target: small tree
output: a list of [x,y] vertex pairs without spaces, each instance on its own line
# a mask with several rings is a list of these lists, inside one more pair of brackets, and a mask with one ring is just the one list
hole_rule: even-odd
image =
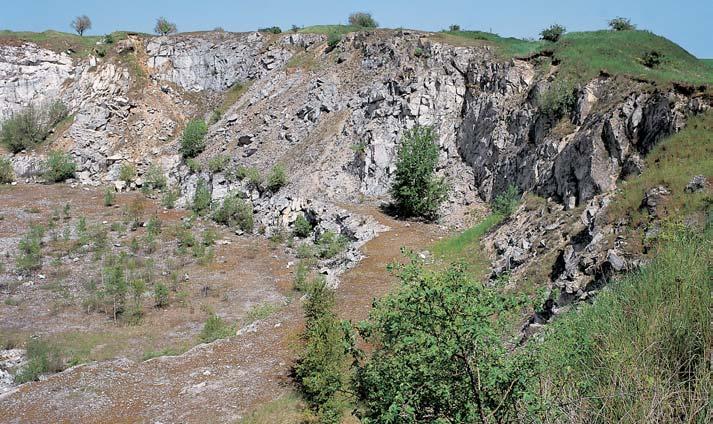
[[391,189],[391,193],[398,211],[407,216],[418,216],[428,219],[432,219],[436,217],[439,206],[447,196],[448,188],[443,179],[435,176],[434,174],[438,161],[439,148],[435,141],[436,134],[432,127],[424,127],[418,126],[405,133],[398,153],[395,176]]
[[557,42],[566,31],[566,28],[563,26],[558,24],[554,24],[549,27],[545,29],[540,33],[541,39],[553,42]]
[[156,33],[163,36],[177,32],[177,28],[175,24],[169,21],[165,17],[160,17],[156,20],[156,24],[154,30]]
[[14,173],[12,164],[10,160],[4,157],[0,157],[0,184],[5,184],[14,182]]
[[452,32],[456,32],[461,31],[461,29],[460,25],[454,24],[449,26],[449,31]]
[[232,227],[237,227],[246,232],[251,232],[254,226],[253,213],[253,206],[248,202],[231,193],[223,199],[223,203],[214,213],[212,218],[215,222]]
[[508,217],[514,213],[520,201],[520,194],[516,186],[511,184],[506,190],[506,191],[496,196],[492,205],[492,211],[505,217]]
[[55,150],[50,152],[44,163],[44,173],[43,175],[46,180],[52,182],[61,182],[73,177],[76,170],[76,165],[69,154],[58,150]]
[[294,227],[293,234],[298,237],[302,238],[306,238],[312,233],[313,229],[312,223],[303,215],[305,214],[299,214],[295,222]]
[[205,143],[204,139],[208,129],[204,121],[199,119],[196,119],[189,121],[183,133],[181,140],[180,151],[185,158],[193,158],[202,152],[205,148]]
[[636,25],[631,23],[630,19],[622,17],[616,17],[608,22],[609,27],[614,31],[628,31],[636,29]]
[[212,195],[207,183],[204,179],[200,178],[197,183],[191,207],[192,210],[199,215],[203,215],[210,210],[211,202]]
[[82,15],[77,17],[71,22],[70,26],[81,36],[83,36],[84,32],[92,28],[92,24],[90,18],[86,15]]
[[378,23],[374,19],[370,13],[362,12],[355,12],[350,15],[348,19],[350,25],[357,26],[365,28],[374,28],[378,27]]

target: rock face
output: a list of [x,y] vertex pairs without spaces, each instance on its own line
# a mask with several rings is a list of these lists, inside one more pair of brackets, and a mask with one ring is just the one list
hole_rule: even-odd
[[64,82],[74,76],[75,68],[72,60],[68,55],[40,48],[32,44],[27,43],[19,46],[0,46],[0,122],[31,102],[40,103],[52,101],[61,96]]

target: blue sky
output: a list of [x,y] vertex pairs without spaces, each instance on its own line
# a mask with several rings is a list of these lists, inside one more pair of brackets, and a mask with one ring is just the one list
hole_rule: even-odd
[[467,29],[491,30],[505,36],[535,37],[543,27],[555,22],[565,25],[571,31],[599,29],[605,27],[607,20],[618,15],[628,17],[640,27],[664,36],[678,43],[698,57],[713,58],[713,0],[598,0],[585,2],[580,0],[511,0],[505,1],[429,0],[311,0],[307,1],[287,0],[123,0],[116,1],[63,0],[0,0],[0,29],[42,31],[46,29],[69,31],[68,24],[75,15],[88,14],[94,23],[88,34],[101,34],[115,30],[152,31],[156,16],[164,16],[177,24],[179,31],[207,30],[219,26],[230,31],[247,31],[262,27],[277,25],[284,29],[293,25],[307,25],[344,22],[350,12],[359,10],[370,11],[382,26],[437,30],[456,23]]

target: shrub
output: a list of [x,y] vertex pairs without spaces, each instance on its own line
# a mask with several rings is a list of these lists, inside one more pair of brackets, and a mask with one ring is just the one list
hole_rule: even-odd
[[449,26],[449,31],[452,32],[457,32],[461,31],[461,29],[460,25],[454,24]]
[[294,281],[294,289],[298,291],[303,292],[307,290],[309,286],[307,286],[310,269],[308,260],[300,260],[296,266]]
[[270,27],[262,28],[258,29],[258,32],[263,32],[275,34],[279,34],[283,32],[279,26],[272,26],[274,27]]
[[350,15],[348,19],[349,24],[355,26],[366,28],[374,28],[378,27],[378,23],[375,20],[370,13],[362,12],[355,12]]
[[73,177],[76,170],[76,165],[69,154],[58,150],[55,150],[50,152],[44,163],[44,171],[43,175],[46,180],[53,182],[61,182]]
[[71,28],[75,30],[78,34],[78,35],[82,36],[86,30],[91,29],[92,25],[90,18],[86,15],[82,15],[75,18],[70,24]]
[[341,34],[334,32],[332,32],[328,34],[328,38],[327,42],[329,50],[330,49],[334,49],[340,43],[342,38]]
[[513,214],[518,207],[520,200],[520,194],[516,186],[511,184],[507,187],[506,191],[496,196],[492,204],[493,212],[500,215],[507,217]]
[[162,283],[157,283],[154,288],[154,295],[155,305],[157,308],[161,308],[165,307],[169,305],[169,291],[167,287]]
[[0,184],[5,184],[14,182],[14,173],[12,164],[10,160],[4,157],[0,157]]
[[644,54],[644,55],[641,59],[641,63],[645,66],[652,69],[658,67],[662,62],[663,56],[659,51],[653,50]]
[[42,266],[42,252],[41,254],[42,240],[45,230],[43,226],[36,225],[31,227],[29,232],[21,239],[18,246],[19,254],[16,260],[17,270],[22,273],[28,273],[32,271],[40,269]]
[[161,17],[156,20],[156,24],[153,30],[158,34],[163,36],[177,32],[177,28],[175,24],[169,21],[163,17]]
[[136,168],[133,164],[129,163],[123,163],[120,168],[119,179],[127,183],[133,181],[136,176]]
[[173,209],[180,195],[178,189],[170,188],[166,190],[161,199],[161,204],[163,208],[169,209]]
[[113,44],[115,41],[114,36],[111,34],[106,34],[104,37],[104,41],[103,39],[104,44]]
[[192,210],[199,215],[203,215],[210,210],[211,202],[211,193],[207,183],[204,179],[200,178],[197,183],[191,207]]
[[202,167],[201,163],[197,160],[193,158],[189,158],[187,159],[186,160],[186,164],[189,169],[190,172],[196,174],[194,173],[198,173],[202,171]]
[[229,167],[231,160],[229,156],[225,155],[217,155],[209,159],[208,164],[208,168],[211,173],[217,173],[225,171]]
[[305,214],[299,214],[295,222],[294,227],[293,234],[298,237],[303,238],[310,236],[313,230],[313,226],[311,222],[303,215]]
[[570,113],[576,105],[577,99],[577,90],[573,82],[567,79],[556,79],[544,93],[540,93],[537,98],[537,103],[541,112],[556,118],[562,117]]
[[[112,265],[105,267],[103,271],[104,285],[104,291],[109,302],[113,318],[116,321],[118,315],[125,311],[126,297],[128,286],[124,273],[124,271],[120,264],[113,263]],[[115,259],[111,258],[108,262],[115,262]]]
[[266,184],[267,189],[274,193],[278,191],[282,187],[288,184],[288,179],[285,168],[282,164],[275,164],[271,169],[268,174]]
[[66,117],[68,113],[66,106],[61,101],[56,101],[46,105],[40,106],[30,105],[24,109],[14,114],[1,125],[0,132],[0,143],[10,151],[16,153],[36,146],[46,139],[53,127]]
[[147,170],[144,175],[144,186],[149,189],[156,190],[164,190],[167,186],[167,179],[164,173],[162,168],[158,165],[152,163]]
[[236,174],[237,178],[241,180],[246,180],[248,188],[254,190],[260,191],[262,188],[263,178],[258,169],[254,167],[242,167],[242,166],[237,169]]
[[565,27],[558,24],[554,24],[549,27],[545,29],[540,33],[541,39],[552,42],[557,42],[566,31]]
[[27,363],[19,372],[15,377],[15,381],[20,384],[28,382],[39,380],[40,375],[51,372],[58,372],[64,370],[64,363],[62,359],[60,350],[56,346],[51,344],[46,340],[31,338],[28,342],[26,347]]
[[321,258],[326,259],[330,259],[341,253],[348,246],[349,240],[345,236],[336,233],[330,230],[327,230],[321,234],[317,242],[318,253]]
[[370,359],[356,367],[355,389],[359,402],[359,415],[365,422],[430,422],[434,411],[438,411],[439,422],[481,423],[486,422],[520,422],[516,403],[527,389],[533,364],[516,352],[509,354],[498,330],[504,323],[504,316],[522,306],[511,298],[503,296],[474,279],[462,265],[454,264],[445,270],[431,270],[413,257],[411,263],[394,267],[401,281],[400,289],[376,302],[367,321],[360,324],[359,331],[369,345],[377,346]]
[[319,422],[328,423],[339,423],[343,409],[340,404],[339,395],[346,387],[345,371],[347,367],[347,359],[354,346],[353,342],[354,338],[349,323],[339,320],[334,312],[335,299],[333,291],[326,287],[324,279],[317,279],[309,285],[306,302],[304,307],[306,326],[304,335],[305,346],[296,363],[294,371],[295,379],[302,394],[310,407],[319,417]]
[[202,343],[208,343],[220,339],[229,337],[235,335],[235,329],[226,323],[218,316],[214,314],[211,314],[205,323],[201,332],[199,338]]
[[391,189],[391,193],[396,207],[404,216],[418,216],[428,219],[435,219],[440,204],[446,199],[448,189],[442,178],[437,178],[434,174],[438,161],[439,148],[435,141],[436,135],[432,127],[424,127],[418,126],[405,133],[398,151],[395,176]]
[[631,23],[630,19],[622,17],[618,17],[613,19],[608,22],[608,26],[614,31],[630,31],[636,29],[636,25]]
[[116,196],[115,191],[112,187],[107,187],[104,192],[103,201],[104,206],[109,207],[114,205],[116,200]]
[[205,122],[199,119],[195,119],[190,121],[189,121],[184,130],[182,135],[180,149],[181,154],[186,158],[194,158],[204,150],[205,146],[205,135],[207,134],[208,128]]
[[252,232],[254,227],[253,216],[253,209],[251,205],[236,194],[231,193],[223,199],[221,206],[213,213],[213,220],[218,223],[232,227],[236,227],[246,232]]

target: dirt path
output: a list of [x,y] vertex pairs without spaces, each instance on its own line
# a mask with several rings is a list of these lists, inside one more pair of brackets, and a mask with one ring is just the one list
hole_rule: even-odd
[[[265,402],[275,399],[292,389],[288,374],[303,323],[300,302],[294,301],[269,318],[259,322],[254,331],[207,345],[201,345],[178,357],[164,357],[139,363],[123,359],[82,365],[53,376],[46,381],[30,383],[0,400],[0,422],[17,423],[76,422],[110,423],[127,422],[233,422]],[[354,211],[371,215],[391,229],[367,243],[362,249],[367,256],[359,265],[342,276],[337,292],[339,310],[346,319],[358,320],[365,317],[374,298],[385,294],[395,281],[385,270],[388,263],[401,258],[400,248],[404,246],[416,249],[428,244],[435,238],[436,227],[396,221],[369,207],[358,207]]]

